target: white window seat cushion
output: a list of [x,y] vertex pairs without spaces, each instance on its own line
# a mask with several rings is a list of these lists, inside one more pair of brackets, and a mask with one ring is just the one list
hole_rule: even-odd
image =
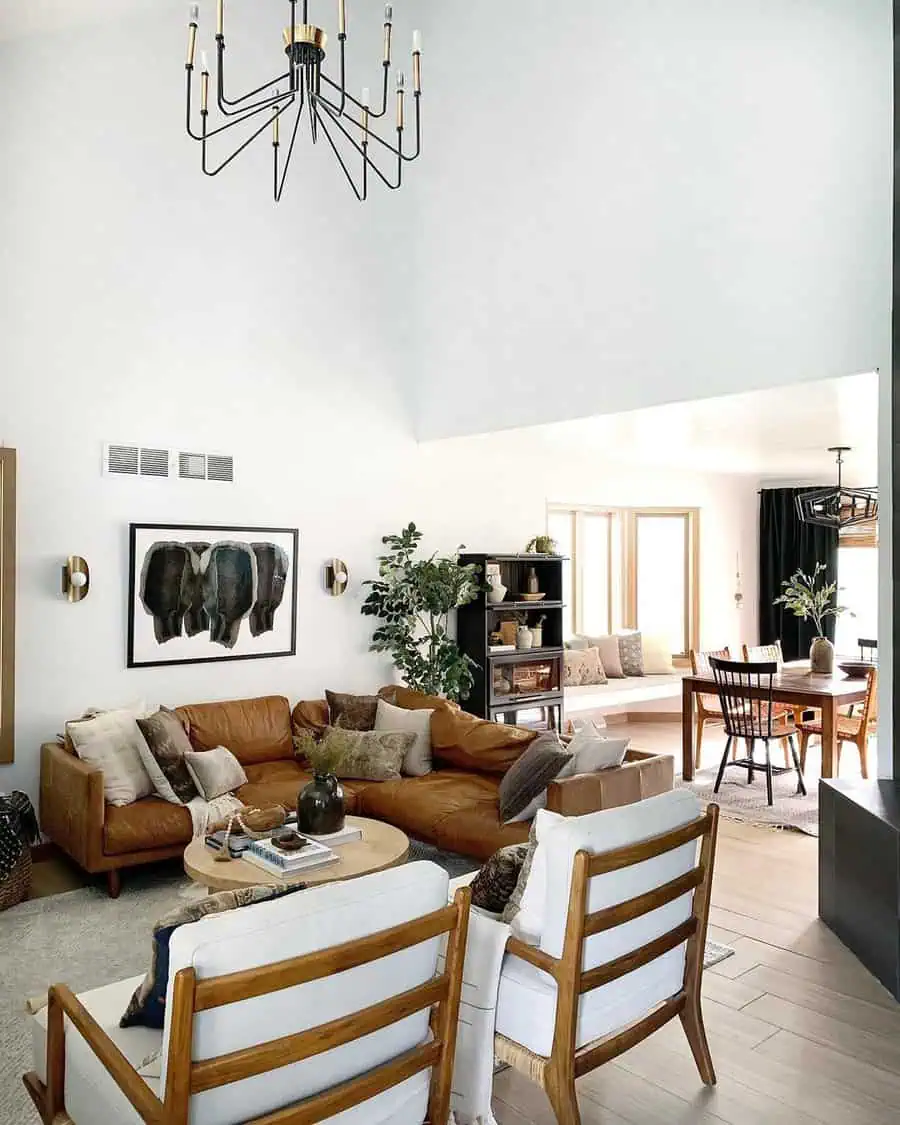
[[568,687],[564,689],[566,713],[607,709],[671,698],[681,701],[682,681],[687,671],[669,674],[611,679],[605,684]]
[[[577,1041],[578,1048],[612,1033],[643,1017],[653,1008],[673,995],[673,981],[680,982],[683,977],[685,949],[683,945],[621,978],[582,996],[579,1002]],[[555,982],[548,974],[517,957],[508,954],[504,960],[497,1002],[496,1031],[540,1056],[549,1057],[552,1049],[557,993]]]

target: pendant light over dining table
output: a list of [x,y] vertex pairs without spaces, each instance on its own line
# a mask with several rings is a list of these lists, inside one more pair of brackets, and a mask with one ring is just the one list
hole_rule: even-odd
[[842,476],[843,454],[850,451],[850,447],[829,447],[829,452],[836,454],[837,468],[837,485],[807,490],[797,494],[795,503],[798,517],[804,523],[834,528],[840,530],[858,524],[876,522],[878,517],[878,491],[876,487],[853,488],[843,485]]
[[[206,50],[200,52],[199,125],[195,113],[195,70],[200,21],[200,4],[190,4],[186,66],[186,125],[189,136],[201,146],[201,167],[206,176],[216,176],[257,139],[267,135],[272,148],[274,200],[280,202],[298,138],[305,129],[315,145],[323,136],[358,200],[367,199],[370,174],[374,174],[385,186],[395,191],[402,186],[404,164],[415,160],[421,152],[422,37],[420,31],[413,31],[411,59],[415,141],[407,144],[407,86],[404,71],[396,71],[394,109],[390,113],[393,40],[393,10],[390,4],[385,7],[382,34],[382,89],[373,106],[370,90],[363,87],[358,98],[349,92],[346,73],[347,0],[329,0],[337,19],[337,72],[332,78],[324,70],[328,40],[326,29],[310,22],[310,0],[278,0],[287,4],[289,22],[283,33],[283,49],[286,59],[268,82],[239,96],[227,97],[224,74],[225,52],[225,0],[216,0],[215,62],[212,70]],[[233,129],[238,129],[236,146],[220,147]],[[380,135],[378,128],[394,133],[393,142]],[[215,109],[221,122],[210,119]]]

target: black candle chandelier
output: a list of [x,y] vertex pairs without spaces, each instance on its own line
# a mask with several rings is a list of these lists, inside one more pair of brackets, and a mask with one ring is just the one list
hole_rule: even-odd
[[[313,144],[324,135],[357,199],[366,200],[370,171],[393,191],[401,186],[404,163],[417,159],[421,150],[421,33],[413,32],[412,59],[415,141],[414,151],[404,151],[406,78],[402,70],[396,73],[396,143],[387,142],[372,125],[388,117],[393,38],[393,14],[391,5],[385,6],[383,30],[382,89],[378,106],[372,107],[369,89],[363,89],[359,101],[347,91],[345,58],[347,35],[346,0],[337,0],[338,80],[333,80],[323,70],[328,36],[322,28],[309,22],[309,0],[288,0],[290,25],[283,31],[287,69],[265,84],[236,98],[226,98],[224,81],[225,41],[224,0],[217,0],[216,54],[214,100],[223,122],[214,126],[210,123],[210,69],[206,51],[200,51],[200,123],[197,129],[191,112],[199,21],[199,4],[190,4],[186,76],[186,122],[188,135],[201,145],[203,173],[215,177],[258,138],[268,131],[273,149],[273,190],[275,202],[280,201],[297,140],[306,121]],[[209,153],[212,139],[251,120],[255,127],[230,154],[214,164]],[[389,170],[384,171],[369,150],[372,144]],[[282,119],[285,115],[286,154],[282,157]]]
[[804,523],[840,529],[863,523],[878,521],[878,488],[851,488],[843,485],[842,476],[843,454],[850,451],[850,447],[829,447],[828,451],[836,454],[837,470],[837,482],[835,486],[814,489],[798,493],[795,501],[798,518]]

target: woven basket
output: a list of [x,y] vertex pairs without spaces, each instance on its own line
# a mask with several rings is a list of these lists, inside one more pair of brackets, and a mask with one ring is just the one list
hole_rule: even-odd
[[28,895],[31,887],[32,873],[32,861],[30,849],[26,846],[13,867],[9,875],[0,885],[0,911],[5,910],[23,901]]

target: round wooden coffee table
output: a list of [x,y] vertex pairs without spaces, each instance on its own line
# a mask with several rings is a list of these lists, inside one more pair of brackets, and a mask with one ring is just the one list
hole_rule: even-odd
[[217,861],[216,854],[200,837],[189,844],[184,853],[184,870],[192,880],[207,887],[210,892],[236,889],[257,885],[282,885],[300,882],[314,884],[345,880],[402,864],[408,858],[409,840],[401,830],[382,822],[362,817],[346,816],[346,824],[362,828],[362,838],[339,846],[334,849],[340,858],[337,862],[282,878],[266,871],[254,864],[243,860]]

